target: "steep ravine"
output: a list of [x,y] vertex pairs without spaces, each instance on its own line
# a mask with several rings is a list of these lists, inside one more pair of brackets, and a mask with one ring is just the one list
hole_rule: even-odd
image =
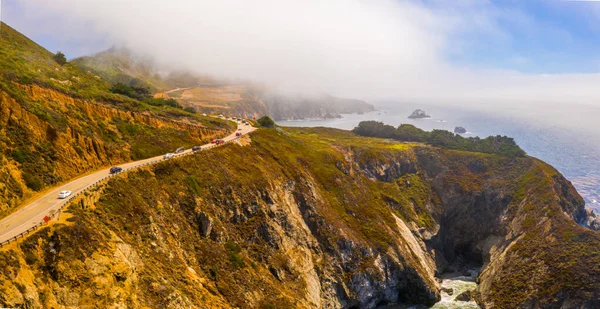
[[233,145],[160,164],[110,180],[105,187],[70,207],[70,214],[19,243],[0,249],[0,305],[36,308],[71,306],[178,308],[373,308],[379,305],[398,303],[432,305],[441,298],[437,275],[473,262],[482,264],[476,301],[486,308],[594,308],[599,289],[598,233],[579,227],[572,218],[580,219],[583,203],[571,185],[550,166],[531,158],[513,158],[446,150],[415,144],[403,144],[353,136],[350,132],[325,129],[263,129],[252,134],[249,146]]

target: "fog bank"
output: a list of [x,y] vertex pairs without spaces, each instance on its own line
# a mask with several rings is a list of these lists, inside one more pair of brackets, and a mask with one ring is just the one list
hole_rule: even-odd
[[[304,1],[280,0],[160,1],[156,0],[130,1],[26,0],[22,5],[33,14],[46,14],[69,19],[70,24],[77,22],[87,25],[83,29],[107,36],[116,44],[153,58],[163,65],[224,78],[239,78],[266,84],[284,91],[312,93],[329,93],[339,96],[371,100],[390,99],[435,102],[495,108],[509,105],[559,103],[600,104],[600,74],[567,74],[545,75],[525,74],[514,71],[470,68],[447,60],[448,51],[459,53],[469,45],[461,45],[457,38],[463,33],[476,30],[480,35],[501,36],[489,11],[491,6],[468,1],[451,10],[415,2],[383,0],[375,1],[348,0]],[[81,35],[79,27],[71,27],[65,35]]]

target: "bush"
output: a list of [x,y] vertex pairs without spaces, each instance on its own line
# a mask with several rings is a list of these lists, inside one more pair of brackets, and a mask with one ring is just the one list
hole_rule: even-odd
[[42,187],[43,185],[41,179],[36,175],[31,174],[28,172],[23,172],[22,176],[24,181],[25,181],[26,186],[35,191],[39,191]]
[[148,98],[143,101],[151,105],[156,106],[170,106],[176,108],[182,108],[182,107],[177,101],[173,99],[155,98]]
[[58,64],[62,66],[63,65],[67,63],[67,61],[66,57],[62,52],[58,51],[53,57],[53,58]]
[[132,98],[136,98],[136,95],[134,89],[129,86],[123,83],[119,82],[118,82],[111,87],[110,91],[114,93],[124,95]]
[[385,138],[394,138],[398,135],[396,129],[392,126],[383,124],[382,122],[372,121],[361,121],[357,127],[352,130],[355,133],[362,136],[369,136]]
[[16,161],[22,164],[29,160],[29,156],[30,158],[30,153],[27,149],[23,148],[20,148],[12,152],[12,158]]
[[275,126],[275,122],[269,117],[268,116],[264,116],[257,120],[257,122],[263,127],[270,128]]

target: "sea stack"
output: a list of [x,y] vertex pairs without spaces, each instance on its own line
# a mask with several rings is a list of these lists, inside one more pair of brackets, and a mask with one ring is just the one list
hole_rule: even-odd
[[413,119],[430,118],[430,117],[425,111],[420,109],[416,109],[408,118]]
[[454,130],[454,134],[455,133],[463,134],[467,132],[465,128],[464,127],[456,126]]

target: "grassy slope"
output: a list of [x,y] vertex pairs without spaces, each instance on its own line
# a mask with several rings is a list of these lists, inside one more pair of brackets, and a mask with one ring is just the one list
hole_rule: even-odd
[[[221,298],[233,306],[249,307],[249,293],[258,293],[259,301],[254,304],[262,308],[291,308],[304,293],[304,282],[292,279],[297,275],[285,265],[291,262],[280,252],[255,235],[270,215],[261,208],[273,198],[273,189],[291,180],[297,182],[297,195],[310,194],[303,179],[315,177],[318,193],[323,194],[324,202],[319,207],[319,214],[336,227],[323,226],[319,236],[328,242],[323,245],[333,248],[340,237],[335,231],[340,227],[354,240],[384,251],[392,244],[396,234],[378,228],[384,223],[391,226],[395,224],[386,206],[389,199],[397,200],[398,208],[394,210],[401,217],[420,220],[407,199],[409,195],[401,195],[395,187],[401,183],[377,183],[358,175],[348,176],[335,165],[343,161],[341,154],[331,147],[334,136],[336,147],[356,146],[357,140],[345,132],[321,140],[315,131],[291,130],[283,134],[273,130],[262,130],[254,134],[251,148],[233,145],[183,159],[162,163],[151,170],[130,173],[128,177],[111,180],[99,202],[90,208],[70,207],[74,217],[69,225],[55,225],[37,233],[17,248],[3,253],[5,263],[15,253],[28,259],[30,266],[19,266],[30,270],[40,278],[39,289],[48,293],[51,281],[75,291],[82,291],[99,276],[83,265],[94,256],[111,256],[109,235],[118,235],[124,242],[132,245],[141,257],[145,266],[138,273],[137,296],[143,304],[165,306],[168,294],[176,290],[196,304],[205,303],[207,299]],[[199,209],[216,217],[237,209],[246,213],[247,218],[236,224],[228,220],[216,220],[214,232],[226,235],[228,242],[203,239],[197,231],[196,213]],[[373,150],[364,155],[372,156],[395,152],[402,157],[413,145],[392,144],[376,139],[361,139],[362,147]],[[204,280],[210,296],[205,296],[189,283],[187,266],[194,269]],[[42,255],[53,238],[60,239],[60,252],[50,262]],[[269,267],[283,268],[289,278],[282,285],[269,271]],[[164,292],[156,293],[153,284],[162,280],[158,278],[166,278]],[[425,198],[420,185],[412,188],[417,199]],[[111,299],[94,298],[89,300],[108,306]],[[372,262],[365,261],[364,266],[354,271],[366,271]],[[116,283],[120,291],[131,284],[127,280],[123,285]],[[19,273],[18,267],[8,266],[11,273]],[[411,180],[419,183],[419,176],[411,175]],[[81,265],[75,271],[66,265]],[[15,290],[5,290],[2,294],[11,295]],[[104,276],[113,276],[108,269]]]
[[51,53],[8,26],[2,23],[0,29],[0,107],[2,114],[0,120],[0,176],[3,182],[0,186],[0,217],[4,216],[32,193],[90,170],[111,164],[158,155],[181,146],[187,147],[207,141],[211,137],[191,134],[184,125],[174,125],[174,121],[205,127],[212,130],[233,130],[232,124],[222,120],[199,116],[169,107],[155,107],[110,92],[108,83],[89,74],[68,63],[60,67],[54,60]]
[[512,223],[515,230],[514,237],[519,237],[512,246],[506,249],[504,258],[507,262],[493,275],[488,275],[491,287],[488,300],[499,308],[514,308],[526,302],[532,305],[543,307],[551,306],[553,302],[570,298],[592,301],[586,305],[594,307],[600,305],[600,249],[600,233],[580,227],[563,213],[574,213],[568,206],[572,205],[570,199],[583,206],[583,201],[573,187],[555,183],[555,180],[562,177],[555,169],[540,161],[534,160],[533,164],[523,172],[517,185],[514,201],[506,216],[515,219]]
[[71,64],[80,68],[84,71],[89,71],[96,75],[100,76],[102,79],[111,83],[121,82],[128,83],[131,79],[136,78],[145,83],[153,89],[158,90],[167,90],[173,87],[169,83],[162,79],[152,68],[152,63],[148,60],[140,59],[136,61],[130,52],[113,48],[103,52],[91,56],[81,57],[70,61]]

